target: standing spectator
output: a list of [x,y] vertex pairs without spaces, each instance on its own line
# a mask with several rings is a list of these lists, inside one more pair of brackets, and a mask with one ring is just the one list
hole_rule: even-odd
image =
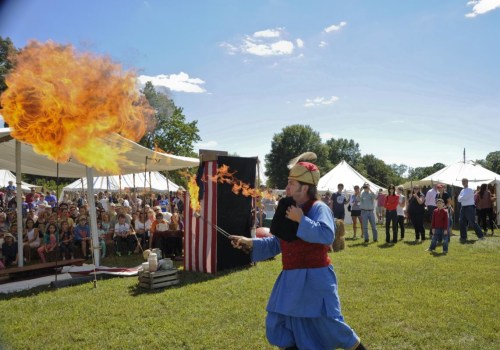
[[[432,222],[432,217],[433,213],[437,206],[436,205],[436,199],[438,184],[435,184],[432,188],[428,190],[425,196],[425,206],[427,210],[427,214],[429,222]],[[432,236],[432,227],[429,232],[430,236]]]
[[413,186],[413,190],[408,201],[408,210],[411,221],[415,231],[416,239],[417,243],[421,238],[423,242],[425,239],[424,217],[425,209],[425,198],[421,191],[419,186]]
[[399,202],[399,196],[395,192],[395,186],[391,184],[388,188],[388,194],[385,199],[386,221],[385,225],[386,233],[386,243],[391,243],[390,236],[390,227],[392,222],[392,226],[393,236],[392,243],[397,243],[397,233],[398,229],[397,224],[397,209]]
[[397,208],[397,212],[399,229],[401,233],[401,240],[405,239],[404,238],[405,230],[405,218],[406,202],[406,198],[404,194],[404,189],[401,185],[397,187],[397,193],[399,197],[399,199]]
[[467,229],[469,225],[472,226],[479,240],[483,240],[484,238],[483,232],[475,220],[475,212],[474,197],[474,193],[472,189],[468,188],[468,179],[463,177],[462,182],[463,188],[460,193],[458,197],[458,201],[461,205],[459,222],[460,224],[460,243],[466,243],[467,239]]
[[437,206],[433,213],[431,226],[434,232],[431,243],[429,247],[426,251],[434,252],[438,241],[443,241],[443,253],[447,254],[448,250],[448,246],[450,235],[449,236],[448,225],[449,220],[448,217],[448,212],[446,208],[444,208],[444,200],[440,198],[436,200]]
[[479,220],[482,226],[485,235],[489,234],[488,233],[488,223],[491,230],[491,234],[494,235],[494,223],[493,202],[491,194],[488,190],[486,184],[482,184],[479,191],[476,195],[475,200],[480,210]]
[[344,220],[345,216],[345,206],[348,202],[348,198],[347,198],[345,193],[343,193],[344,185],[340,182],[337,187],[337,192],[334,193],[331,197],[331,207],[333,214],[336,219]]
[[386,206],[385,208],[386,200],[386,196],[383,192],[383,189],[379,189],[379,191],[376,199],[377,201],[377,209],[376,207],[378,221],[377,222],[377,223],[382,224],[384,215],[386,211]]
[[378,232],[376,226],[374,211],[374,202],[377,198],[376,194],[371,191],[369,184],[366,181],[363,186],[363,191],[360,196],[360,202],[361,214],[362,226],[365,243],[369,242],[368,229],[368,221],[372,229],[373,241],[376,242],[378,241]]
[[182,216],[183,214],[184,209],[183,194],[182,190],[178,190],[176,194],[176,197],[173,202],[177,207],[180,215]]
[[7,200],[9,200],[15,195],[16,187],[13,183],[13,181],[8,181],[8,184],[5,189],[6,189],[6,192]]
[[47,191],[45,199],[50,207],[53,208],[55,208],[57,204],[57,198],[55,194],[55,191],[51,191],[49,192]]
[[444,185],[440,184],[436,186],[438,191],[436,195],[436,201],[441,198],[443,201],[443,206],[448,212],[448,220],[449,220],[447,229],[447,233],[450,238],[451,236],[451,231],[453,215],[453,210],[451,197],[445,190],[445,189]]
[[26,195],[26,202],[28,206],[28,209],[32,209],[34,207],[34,203],[35,199],[36,190],[33,186],[30,191],[31,192]]
[[360,189],[358,185],[355,185],[354,188],[355,193],[350,197],[351,215],[352,220],[353,224],[353,239],[357,239],[357,222],[359,221],[361,227],[361,231],[363,231],[363,224],[360,218],[361,217],[360,196]]
[[267,188],[266,192],[263,192],[261,201],[262,209],[265,215],[265,219],[269,220],[272,219],[275,213],[276,207],[277,204],[276,199],[271,188]]

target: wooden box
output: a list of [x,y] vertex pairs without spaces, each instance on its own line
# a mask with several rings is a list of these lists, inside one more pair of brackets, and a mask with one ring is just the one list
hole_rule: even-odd
[[164,288],[169,286],[179,284],[178,274],[178,270],[175,268],[172,269],[164,270],[159,270],[155,272],[139,272],[139,287],[149,289],[153,289]]

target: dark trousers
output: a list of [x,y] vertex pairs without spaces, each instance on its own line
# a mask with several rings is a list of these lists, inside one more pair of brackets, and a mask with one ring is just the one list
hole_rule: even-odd
[[487,232],[488,227],[488,223],[493,235],[494,227],[494,217],[493,208],[486,208],[480,210],[480,214],[479,217],[480,223],[484,232]]
[[405,229],[404,225],[405,217],[402,215],[398,215],[398,223],[401,234],[401,239],[405,238],[404,237]]
[[460,210],[460,216],[459,220],[460,228],[460,240],[464,242],[467,238],[467,230],[468,226],[472,226],[478,238],[483,238],[483,233],[478,225],[475,220],[475,208],[474,204],[469,206],[462,206]]
[[129,235],[125,237],[122,237],[118,236],[115,238],[117,245],[117,252],[122,253],[132,252],[135,250],[136,244],[136,239],[133,235]]
[[[434,211],[437,207],[435,206],[427,206],[427,215],[430,223],[432,224],[432,220],[433,215]],[[433,232],[432,226],[431,224],[431,229],[430,227],[429,232],[430,236],[432,236]]]
[[386,210],[386,222],[385,226],[386,230],[386,242],[389,243],[390,241],[390,226],[392,222],[393,239],[393,242],[397,242],[397,228],[398,230],[397,223],[397,211],[395,210]]
[[425,229],[423,223],[423,212],[422,214],[418,213],[419,214],[412,213],[414,214],[410,214],[410,219],[412,223],[415,230],[416,237],[417,241],[421,237],[422,240],[425,240]]

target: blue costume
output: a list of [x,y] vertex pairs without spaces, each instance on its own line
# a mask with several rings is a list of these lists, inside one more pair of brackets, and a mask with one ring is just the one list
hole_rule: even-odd
[[[338,347],[348,349],[356,348],[360,343],[359,338],[356,334],[344,321],[341,311],[337,287],[337,280],[332,264],[324,267],[312,268],[297,268],[283,270],[278,277],[273,288],[267,307],[266,332],[269,342],[275,346],[284,347],[296,346],[300,349],[333,349]],[[334,239],[334,220],[330,210],[327,205],[320,201],[316,201],[308,212],[302,218],[298,226],[297,237],[306,242],[331,245]],[[265,260],[281,253],[281,245],[280,238],[273,236],[253,240],[252,261],[259,261]]]

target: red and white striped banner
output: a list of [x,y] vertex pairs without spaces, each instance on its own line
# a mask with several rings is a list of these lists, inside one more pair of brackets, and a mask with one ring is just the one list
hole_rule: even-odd
[[184,248],[184,266],[186,271],[196,271],[208,273],[216,273],[217,251],[217,233],[216,229],[217,221],[217,184],[210,180],[217,172],[217,161],[204,162],[204,170],[203,177],[209,180],[204,183],[204,189],[203,200],[200,201],[200,217],[195,216],[193,210],[190,206],[190,202],[189,193],[186,193],[185,204],[185,223],[184,227],[185,231]]

